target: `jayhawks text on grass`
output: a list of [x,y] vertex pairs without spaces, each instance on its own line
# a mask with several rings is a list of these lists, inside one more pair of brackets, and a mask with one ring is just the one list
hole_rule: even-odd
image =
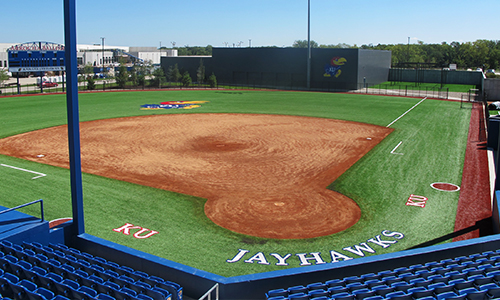
[[[320,252],[298,253],[293,256],[298,258],[301,266],[308,266],[313,264],[323,264],[327,263],[326,258],[327,255],[331,263],[353,259],[353,254],[359,257],[364,257],[366,253],[374,254],[376,251],[374,246],[382,247],[383,249],[387,248],[396,243],[401,239],[405,237],[403,233],[393,231],[385,230],[380,233],[385,237],[376,234],[376,236],[356,245],[342,248],[346,253],[345,254],[332,250],[326,255]],[[269,258],[278,266],[287,266],[290,264],[287,262],[292,256],[291,252],[283,256],[277,253],[271,253],[266,257],[265,253],[259,252],[250,257],[249,250],[239,249],[237,254],[231,259],[225,261],[229,263],[235,263],[247,257],[249,258],[243,261],[246,263],[256,263],[264,265],[270,265]]]

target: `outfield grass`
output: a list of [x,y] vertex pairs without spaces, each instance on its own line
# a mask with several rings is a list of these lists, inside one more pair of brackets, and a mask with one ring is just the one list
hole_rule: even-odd
[[[326,263],[330,262],[330,250],[355,258],[359,257],[342,248],[361,244],[385,230],[403,233],[405,237],[385,248],[371,244],[376,253],[370,255],[399,251],[452,232],[459,193],[438,191],[430,187],[431,182],[448,182],[460,185],[470,111],[460,108],[460,102],[426,100],[391,126],[395,131],[332,184],[330,188],[345,194],[355,200],[362,209],[361,221],[347,230],[330,236],[301,240],[276,240],[251,237],[231,232],[212,223],[203,213],[204,199],[141,186],[88,174],[83,174],[86,233],[191,266],[225,276],[248,274],[300,266],[297,254],[319,252]],[[223,90],[217,91],[159,91],[80,94],[80,121],[154,114],[200,113],[252,113],[297,115],[348,120],[386,126],[416,104],[420,99],[362,95],[300,92]],[[1,205],[10,207],[40,198],[44,199],[46,219],[72,216],[68,170],[0,155],[0,163],[45,173],[47,177],[31,180],[32,174],[0,166],[0,193]],[[65,95],[44,95],[25,97],[0,98],[1,123],[0,138],[41,128],[66,124]],[[141,111],[140,105],[176,100],[203,100],[211,102],[192,110],[165,110]],[[141,240],[112,231],[126,223],[130,223],[160,232],[150,238]],[[425,208],[405,206],[405,202],[411,194],[424,196],[429,199]],[[279,266],[271,253],[283,256],[291,254],[286,266]],[[249,251],[242,260],[234,263],[227,263],[240,249]],[[21,210],[39,217],[38,207],[26,207]],[[403,142],[396,152],[404,155],[389,153],[399,142]],[[263,264],[263,257],[270,264]]]

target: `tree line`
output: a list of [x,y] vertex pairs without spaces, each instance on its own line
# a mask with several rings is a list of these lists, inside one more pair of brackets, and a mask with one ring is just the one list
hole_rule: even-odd
[[[359,47],[355,45],[352,46],[344,43],[333,45],[319,45],[315,41],[311,41],[311,48],[348,48],[378,50],[388,50],[392,52],[392,66],[408,63],[424,63],[438,67],[447,67],[451,64],[456,64],[458,69],[473,69],[480,68],[484,70],[489,69],[496,69],[500,68],[500,40],[487,40],[481,39],[473,42],[453,42],[449,44],[445,42],[438,44],[429,44],[419,41],[415,44],[374,44],[363,45]],[[296,40],[291,47],[298,48],[307,48],[307,40]]]
[[[423,63],[441,68],[447,67],[451,64],[456,64],[458,69],[473,69],[480,68],[484,70],[489,69],[500,69],[500,40],[490,40],[480,39],[473,42],[443,42],[440,44],[427,44],[422,41],[410,44],[379,44],[375,45],[371,44],[358,46],[344,43],[332,44],[319,44],[313,40],[311,42],[311,48],[342,48],[380,50],[388,50],[392,52],[392,65],[395,66],[407,63]],[[212,45],[204,46],[189,46],[187,45],[183,47],[165,48],[163,49],[178,49],[178,55],[212,55]],[[307,48],[307,40],[295,40],[291,47],[294,48]],[[277,46],[270,46],[277,48]]]

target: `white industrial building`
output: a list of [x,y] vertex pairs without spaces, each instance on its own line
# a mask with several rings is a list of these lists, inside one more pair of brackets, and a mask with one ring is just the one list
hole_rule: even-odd
[[[123,58],[127,61],[146,61],[150,62],[154,65],[160,65],[160,57],[169,56],[177,56],[177,50],[171,50],[159,49],[155,47],[130,47],[106,45],[104,47],[99,44],[88,45],[84,44],[78,44],[77,47],[78,52],[77,55],[78,64],[83,66],[89,64],[96,67],[115,65]],[[8,68],[8,54],[7,52],[10,47],[22,43],[0,43],[0,68]]]

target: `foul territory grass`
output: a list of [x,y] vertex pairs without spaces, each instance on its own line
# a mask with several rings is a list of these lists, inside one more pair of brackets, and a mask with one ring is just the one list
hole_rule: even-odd
[[470,89],[474,89],[477,87],[474,85],[452,84],[444,84],[442,87],[441,84],[433,83],[427,83],[405,82],[393,82],[389,81],[375,85],[370,88],[390,89],[399,88],[399,89],[420,90],[432,90],[437,91],[446,90],[450,92],[454,92],[467,93]]
[[[460,102],[426,100],[389,127],[396,129],[389,136],[328,187],[340,192],[355,200],[362,209],[362,219],[352,227],[342,232],[328,236],[301,240],[279,240],[258,238],[235,233],[215,225],[205,215],[203,209],[205,199],[142,186],[89,174],[83,174],[85,221],[86,232],[101,238],[197,268],[225,276],[234,276],[301,266],[298,254],[305,253],[310,257],[317,252],[326,264],[331,262],[330,251],[354,258],[361,257],[345,249],[358,249],[359,254],[366,256],[402,250],[449,233],[453,231],[459,192],[442,192],[429,187],[432,182],[447,182],[460,185],[470,113],[470,109],[460,109]],[[230,113],[250,113],[296,115],[349,120],[387,126],[416,104],[421,99],[346,94],[268,91],[243,91],[220,90],[216,91],[166,91],[98,93],[79,94],[81,121],[153,114]],[[40,198],[44,199],[46,220],[72,216],[68,170],[0,155],[0,163],[47,174],[47,176],[32,180],[33,174],[0,166],[0,205],[11,207]],[[65,95],[44,95],[40,96],[0,98],[0,138],[46,127],[66,124]],[[140,110],[140,105],[175,100],[203,100],[209,102],[193,110]],[[160,232],[147,239],[137,239],[112,230],[129,223]],[[411,194],[428,197],[425,208],[404,205]],[[360,250],[369,239],[378,236],[383,240],[397,241],[384,247],[368,242],[371,250]],[[404,237],[397,239],[382,235],[383,230],[402,233]],[[240,261],[228,263],[241,249],[248,252]],[[20,210],[35,216],[40,214],[38,207],[27,207]],[[285,266],[277,265],[278,261],[271,253],[284,257],[290,254]],[[400,146],[394,151],[395,146],[401,142]]]

